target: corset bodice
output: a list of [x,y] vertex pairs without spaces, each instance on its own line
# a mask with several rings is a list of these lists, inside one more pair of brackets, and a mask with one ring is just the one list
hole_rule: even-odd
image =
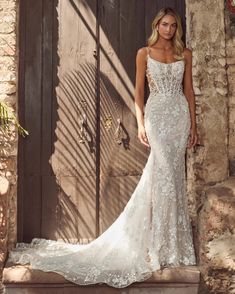
[[147,55],[147,65],[146,74],[148,81],[151,96],[158,93],[171,95],[178,94],[183,94],[183,90],[182,83],[184,71],[184,64],[185,66],[184,60],[180,60],[175,62],[169,63],[163,63],[156,60]]

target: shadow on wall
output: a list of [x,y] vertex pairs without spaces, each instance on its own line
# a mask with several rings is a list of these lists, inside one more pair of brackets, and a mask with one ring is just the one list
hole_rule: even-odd
[[[21,21],[20,80],[19,84],[20,102],[20,120],[32,136],[25,141],[20,140],[19,153],[18,229],[19,235],[18,241],[30,241],[34,236],[69,241],[82,241],[86,242],[95,237],[97,214],[99,212],[101,232],[111,224],[122,210],[134,190],[146,161],[148,151],[138,142],[136,123],[133,108],[133,88],[135,72],[135,54],[137,49],[145,45],[146,38],[151,28],[151,21],[159,8],[160,1],[115,1],[103,0],[99,8],[95,0],[44,1],[39,0],[32,7],[27,0],[21,0]],[[97,85],[97,73],[96,62],[91,53],[100,40],[100,70],[99,74],[100,92],[100,135],[97,131]],[[100,197],[98,210],[96,196],[97,176],[100,176]],[[96,15],[100,17],[99,40],[97,40]],[[100,168],[97,162],[96,153],[100,154]]]
[[[62,78],[57,89],[58,119],[55,131],[57,138],[54,144],[54,151],[50,159],[51,164],[59,187],[56,213],[57,231],[58,237],[71,242],[86,242],[95,237],[94,233],[96,204],[95,186],[96,172],[95,144],[96,140],[96,110],[95,105],[96,101],[95,84],[96,69],[94,65],[86,63],[80,65],[76,70],[72,70]],[[111,224],[122,210],[130,197],[138,179],[139,173],[146,155],[139,146],[130,146],[129,140],[137,134],[123,125],[119,143],[115,138],[115,133],[118,127],[118,119],[122,118],[123,112],[129,110],[107,76],[101,73],[100,77],[101,91],[101,135],[100,139],[101,153],[101,184],[100,215],[103,228]],[[112,116],[110,125],[107,125],[106,117]],[[130,156],[130,151],[134,152],[139,161]],[[123,170],[127,165],[129,171]]]

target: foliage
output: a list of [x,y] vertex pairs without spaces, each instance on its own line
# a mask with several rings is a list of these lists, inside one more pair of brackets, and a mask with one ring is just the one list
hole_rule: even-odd
[[0,127],[4,130],[9,130],[9,127],[12,122],[17,127],[19,134],[23,136],[24,137],[27,135],[29,135],[28,131],[23,128],[20,124],[13,112],[11,111],[10,107],[5,104],[4,102],[0,102]]

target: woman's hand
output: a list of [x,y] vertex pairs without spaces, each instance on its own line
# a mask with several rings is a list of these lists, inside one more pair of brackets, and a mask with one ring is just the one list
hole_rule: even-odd
[[147,137],[146,132],[144,126],[139,126],[138,129],[138,137],[141,143],[146,146],[149,147],[150,147]]
[[190,134],[188,139],[188,143],[187,147],[190,148],[195,147],[195,146],[198,142],[198,138],[199,140],[196,128],[191,128],[190,130]]

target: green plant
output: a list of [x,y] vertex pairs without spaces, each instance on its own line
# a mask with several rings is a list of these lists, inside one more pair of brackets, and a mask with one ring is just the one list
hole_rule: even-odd
[[10,123],[13,123],[17,127],[19,134],[23,136],[24,137],[27,135],[29,135],[28,131],[23,128],[20,124],[16,117],[12,111],[9,106],[7,106],[4,102],[0,102],[0,127],[5,130],[9,130]]

